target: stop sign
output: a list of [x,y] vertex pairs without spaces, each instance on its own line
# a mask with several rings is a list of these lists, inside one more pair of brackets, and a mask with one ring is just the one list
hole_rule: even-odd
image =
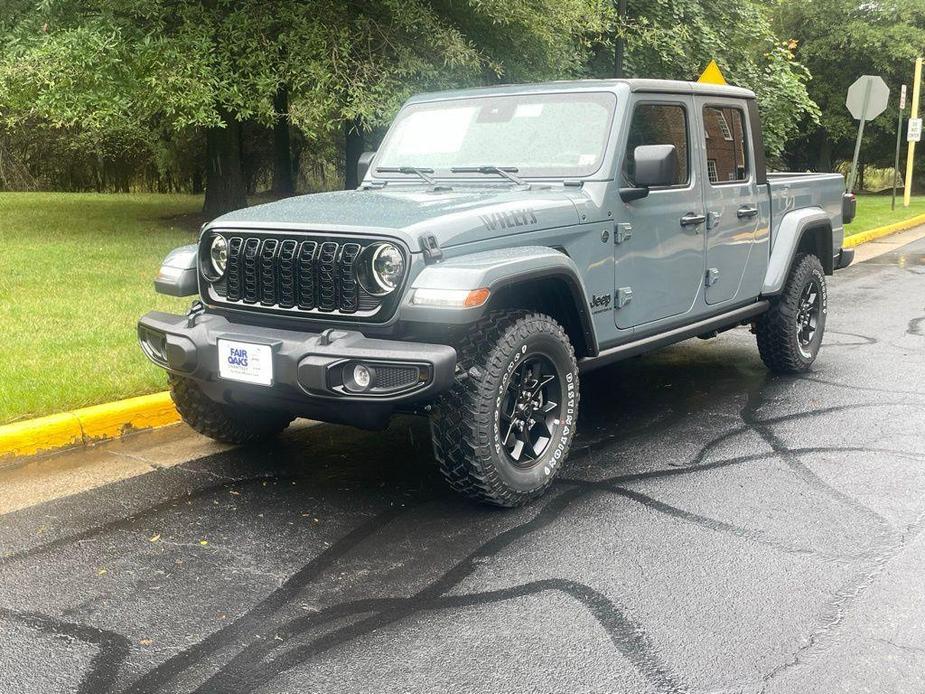
[[849,89],[846,101],[846,105],[854,118],[858,120],[872,120],[882,113],[888,105],[889,89],[884,80],[879,76],[864,75],[856,80]]

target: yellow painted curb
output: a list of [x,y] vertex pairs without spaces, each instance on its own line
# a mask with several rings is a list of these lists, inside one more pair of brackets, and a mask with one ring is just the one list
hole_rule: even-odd
[[179,415],[167,391],[158,393],[81,409],[74,412],[80,421],[84,437],[89,442],[97,439],[118,437],[131,430],[154,428],[179,421]]
[[87,444],[94,441],[117,437],[134,430],[158,427],[177,422],[180,418],[167,391],[67,412],[11,424],[0,427],[0,457],[16,457],[27,456],[56,449]]
[[896,223],[876,228],[846,237],[843,243],[843,247],[848,248],[852,248],[864,243],[896,233],[907,230],[920,225],[925,224],[925,213]]

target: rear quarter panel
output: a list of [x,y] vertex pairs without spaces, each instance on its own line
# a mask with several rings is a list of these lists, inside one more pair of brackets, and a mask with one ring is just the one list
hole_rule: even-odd
[[844,236],[844,226],[842,222],[842,196],[845,190],[845,180],[841,174],[797,173],[773,173],[768,175],[771,204],[772,226],[772,251],[776,237],[776,232],[785,215],[791,211],[813,207],[822,210],[830,222],[833,234],[833,249],[836,253],[842,248]]
[[781,290],[788,274],[792,260],[800,241],[803,230],[825,224],[832,228],[832,251],[836,256],[843,245],[844,227],[842,220],[842,197],[844,190],[844,178],[838,174],[770,174],[768,186],[772,211],[771,230],[771,252],[764,284],[762,288],[762,295],[773,295]]

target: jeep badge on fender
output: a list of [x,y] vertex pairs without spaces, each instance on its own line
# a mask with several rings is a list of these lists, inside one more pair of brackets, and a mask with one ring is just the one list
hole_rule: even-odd
[[610,293],[605,295],[592,295],[589,305],[592,310],[610,307],[612,296]]

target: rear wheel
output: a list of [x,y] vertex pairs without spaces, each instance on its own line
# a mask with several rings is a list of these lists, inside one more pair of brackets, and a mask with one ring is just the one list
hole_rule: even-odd
[[788,374],[802,373],[808,370],[815,360],[822,342],[825,327],[827,310],[827,292],[823,268],[818,258],[809,254],[800,254],[795,259],[781,295],[775,299],[770,310],[756,320],[756,336],[761,358],[769,369],[777,373]]
[[431,416],[434,451],[444,477],[453,488],[471,498],[494,505],[509,507],[525,503],[541,495],[550,485],[566,458],[576,427],[579,395],[577,365],[573,349],[563,328],[551,318],[543,314],[512,310],[492,312],[475,326],[459,349],[459,363],[463,371],[453,388],[440,399]]
[[168,379],[171,396],[183,421],[196,431],[208,437],[225,443],[240,444],[257,442],[273,436],[284,430],[295,417],[288,414],[280,412],[239,407],[217,403],[206,396],[193,380],[169,374]]

